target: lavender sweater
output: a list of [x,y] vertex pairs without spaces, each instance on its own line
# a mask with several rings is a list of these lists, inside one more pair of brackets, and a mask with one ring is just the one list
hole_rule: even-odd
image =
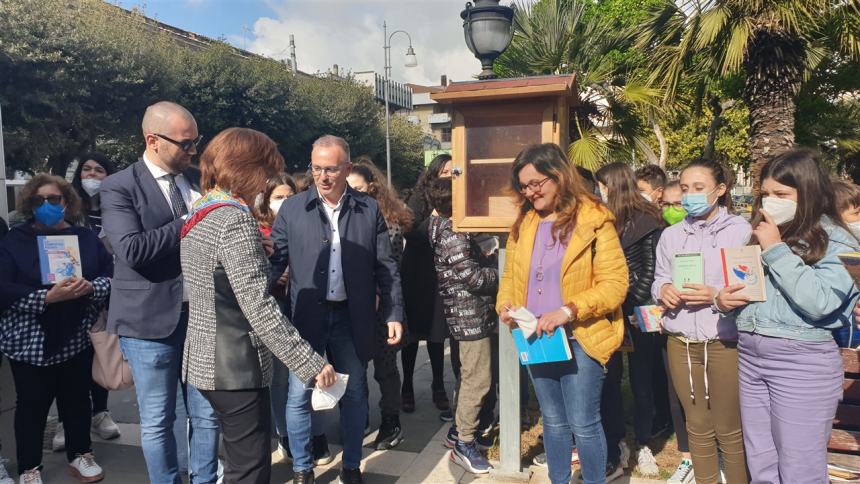
[[[651,291],[655,300],[659,300],[662,286],[672,282],[672,261],[674,254],[686,252],[703,252],[705,284],[718,289],[724,287],[720,248],[745,246],[750,238],[752,229],[748,222],[741,217],[729,214],[726,209],[721,207],[717,216],[709,222],[697,220],[687,217],[681,222],[664,230],[657,247],[657,256],[655,278]],[[684,337],[695,342],[716,339],[732,342],[738,338],[734,315],[722,315],[713,306],[714,305],[682,306],[675,310],[667,310],[663,318],[663,328],[666,333]]]

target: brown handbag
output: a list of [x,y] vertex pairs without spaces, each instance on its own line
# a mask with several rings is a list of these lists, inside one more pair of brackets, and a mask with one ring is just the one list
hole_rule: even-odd
[[92,367],[92,377],[94,381],[107,390],[121,390],[134,386],[132,375],[128,362],[121,351],[118,336],[107,332],[106,327],[106,311],[102,311],[97,321],[90,330],[90,337],[94,350],[94,355]]

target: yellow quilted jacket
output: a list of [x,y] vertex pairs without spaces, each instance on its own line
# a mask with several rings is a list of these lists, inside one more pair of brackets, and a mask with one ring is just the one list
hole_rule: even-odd
[[[578,310],[576,320],[572,323],[575,336],[585,353],[604,365],[621,344],[624,334],[622,313],[620,308],[628,289],[628,273],[625,257],[613,223],[615,218],[607,208],[590,200],[582,200],[575,227],[562,262],[562,294],[565,304],[574,304]],[[527,301],[528,282],[534,243],[540,219],[537,212],[533,211],[525,217],[520,227],[520,235],[517,241],[508,238],[504,271],[500,283],[496,309],[500,312],[503,305],[525,306]]]

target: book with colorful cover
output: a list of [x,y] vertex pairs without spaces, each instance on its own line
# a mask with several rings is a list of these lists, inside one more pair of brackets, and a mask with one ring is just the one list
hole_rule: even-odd
[[520,361],[522,365],[530,365],[554,362],[567,361],[571,359],[572,355],[566,332],[563,328],[557,328],[551,336],[545,333],[530,340],[525,337],[522,330],[518,328],[511,331],[518,351]]
[[697,252],[693,253],[678,253],[674,255],[672,266],[672,276],[674,286],[680,291],[685,291],[690,290],[683,287],[686,284],[704,284],[704,261],[702,252]]
[[761,248],[758,244],[749,246],[721,249],[722,264],[725,287],[741,283],[746,286],[735,294],[747,295],[750,301],[766,301],[766,289],[763,266],[761,260]]
[[852,277],[857,288],[860,288],[860,252],[850,252],[839,254],[838,257],[851,277]]
[[654,305],[647,305],[645,306],[638,306],[634,307],[634,314],[639,327],[642,332],[659,332],[661,328],[661,319],[663,314],[663,310],[660,306]]
[[37,236],[37,241],[42,284],[54,284],[68,278],[75,277],[82,277],[82,269],[79,245],[77,236]]

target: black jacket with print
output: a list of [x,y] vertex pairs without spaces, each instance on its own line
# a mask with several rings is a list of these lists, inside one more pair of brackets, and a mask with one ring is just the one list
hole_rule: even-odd
[[469,234],[454,232],[451,219],[432,215],[429,226],[429,238],[433,252],[439,292],[442,298],[444,315],[452,337],[459,341],[477,340],[490,336],[496,326],[495,297],[498,287],[498,271],[490,259],[484,257],[481,250]]

